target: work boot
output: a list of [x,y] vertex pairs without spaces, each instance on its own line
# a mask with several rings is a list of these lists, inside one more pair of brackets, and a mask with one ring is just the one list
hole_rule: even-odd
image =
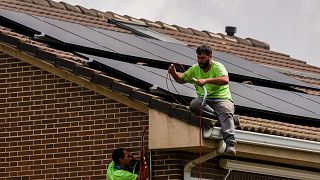
[[236,151],[235,147],[236,145],[236,141],[234,140],[227,140],[226,145],[225,153],[227,153],[227,154],[235,156],[236,155]]

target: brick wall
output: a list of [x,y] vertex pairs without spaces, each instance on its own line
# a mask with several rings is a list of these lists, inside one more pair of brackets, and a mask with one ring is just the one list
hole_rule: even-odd
[[4,54],[0,54],[0,179],[105,179],[105,166],[110,162],[112,150],[118,147],[129,147],[133,151],[139,151],[140,137],[144,126],[148,124],[148,116],[113,100],[51,74]]

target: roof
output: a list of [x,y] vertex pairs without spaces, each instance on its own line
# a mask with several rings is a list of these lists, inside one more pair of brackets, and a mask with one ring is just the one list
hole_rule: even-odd
[[[131,33],[106,22],[107,18],[114,18],[148,25],[154,30],[165,34],[193,46],[196,46],[205,42],[212,46],[214,50],[222,51],[236,55],[256,63],[273,67],[284,69],[286,73],[305,82],[316,85],[320,85],[320,68],[306,64],[306,62],[292,58],[288,55],[277,52],[271,51],[269,44],[250,38],[231,37],[218,33],[214,33],[207,31],[201,31],[194,29],[181,27],[177,25],[171,25],[161,22],[154,22],[143,19],[138,19],[128,16],[122,16],[112,12],[103,12],[78,6],[73,6],[63,2],[58,3],[50,0],[0,0],[0,6],[4,8],[8,9],[75,23],[97,27],[119,32]],[[13,47],[30,55],[48,62],[90,80],[92,82],[108,88],[118,93],[140,102],[152,108],[166,113],[171,116],[198,126],[198,117],[191,113],[187,107],[163,100],[160,97],[147,93],[136,87],[128,85],[124,80],[109,76],[102,72],[89,68],[85,66],[85,60],[72,53],[59,50],[51,47],[44,43],[38,42],[31,40],[26,36],[16,32],[12,29],[0,26],[0,43],[8,44]],[[284,136],[315,141],[320,141],[320,128],[316,127],[309,127],[271,120],[245,116],[241,116],[241,121],[240,130],[249,131],[280,136]],[[308,93],[320,96],[320,91],[301,89]],[[314,75],[309,77],[308,73]]]

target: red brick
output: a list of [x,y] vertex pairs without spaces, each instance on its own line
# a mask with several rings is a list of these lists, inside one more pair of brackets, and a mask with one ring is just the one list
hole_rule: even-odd
[[59,104],[55,104],[55,108],[64,108],[72,106],[69,104],[71,103],[61,103]]
[[43,139],[42,142],[44,144],[52,144],[57,143],[57,139]]
[[18,112],[22,110],[22,108],[20,107],[15,107],[13,108],[7,108],[7,110],[5,111],[10,112]]
[[70,117],[70,113],[62,113],[58,114],[54,114],[54,118],[63,118]]
[[79,116],[91,116],[95,114],[95,112],[93,111],[85,111],[83,112],[79,112]]
[[24,112],[19,112],[18,115],[21,116],[29,116],[34,115],[34,111],[22,111]]
[[49,100],[43,100],[42,103],[45,104],[52,104],[57,103],[57,99],[51,99]]
[[8,113],[0,113],[0,118],[5,118],[10,117],[10,114]]

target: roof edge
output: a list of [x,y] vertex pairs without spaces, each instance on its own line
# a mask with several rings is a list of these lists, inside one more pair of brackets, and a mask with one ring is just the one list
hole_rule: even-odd
[[[310,152],[315,153],[320,153],[320,142],[311,141],[305,140],[286,137],[277,136],[271,135],[252,132],[244,131],[240,130],[236,130],[235,135],[236,138],[238,142],[249,144],[264,146],[280,148],[284,148],[294,150]],[[212,127],[214,128],[205,129],[203,130],[203,134],[204,138],[215,139],[222,139],[221,127]]]

